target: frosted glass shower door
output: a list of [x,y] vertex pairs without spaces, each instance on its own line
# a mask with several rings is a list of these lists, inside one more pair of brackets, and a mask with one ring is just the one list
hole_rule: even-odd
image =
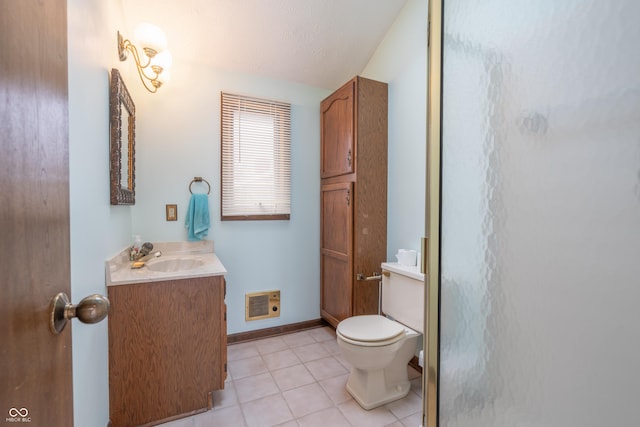
[[640,424],[640,216],[640,1],[547,0],[445,0],[443,16],[441,240],[439,426],[497,427],[532,426],[540,427],[635,426]]

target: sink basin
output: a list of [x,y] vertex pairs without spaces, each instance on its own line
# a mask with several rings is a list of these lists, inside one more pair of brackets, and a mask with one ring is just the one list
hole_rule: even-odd
[[181,257],[179,258],[169,258],[155,261],[151,263],[147,263],[147,269],[157,272],[174,272],[190,270],[203,266],[204,262],[202,259],[190,257]]

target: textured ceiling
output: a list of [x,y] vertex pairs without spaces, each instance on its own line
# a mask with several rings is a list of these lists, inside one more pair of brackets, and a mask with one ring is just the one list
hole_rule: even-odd
[[380,42],[407,0],[186,0],[167,2],[144,0],[122,0],[127,28],[131,33],[139,22],[151,22],[165,31],[174,60],[200,63],[216,68],[254,74],[292,81],[333,90],[363,70]]

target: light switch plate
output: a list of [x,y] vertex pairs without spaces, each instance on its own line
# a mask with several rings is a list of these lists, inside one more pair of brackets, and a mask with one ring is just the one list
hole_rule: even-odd
[[177,215],[178,217],[177,210],[177,205],[175,204],[167,204],[166,207],[166,221],[177,221]]

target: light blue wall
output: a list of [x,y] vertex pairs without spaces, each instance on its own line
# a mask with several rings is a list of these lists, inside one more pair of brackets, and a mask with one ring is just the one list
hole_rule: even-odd
[[[97,0],[69,0],[68,5],[69,149],[71,276],[71,299],[75,304],[88,295],[97,293],[106,295],[104,262],[127,244],[131,231],[131,207],[111,206],[109,202],[109,69],[119,67],[116,48],[116,28],[122,28],[120,3]],[[86,325],[75,320],[71,322],[74,396],[74,417],[76,426],[103,427],[108,423],[108,319],[95,325]]]
[[[212,186],[209,201],[212,224],[208,239],[214,241],[215,251],[227,269],[227,294],[228,330],[230,334],[319,318],[319,138],[319,103],[330,91],[294,83],[212,69],[200,65],[174,61],[171,81],[156,94],[147,94],[138,82],[132,81],[129,85],[136,104],[136,174],[137,198],[133,213],[133,232],[149,242],[186,240],[184,221],[190,195],[189,184],[194,176],[203,176]],[[290,221],[220,221],[220,95],[221,91],[289,102],[292,107],[292,212]],[[245,294],[249,292],[281,289],[281,317],[249,322],[245,322]],[[178,222],[166,222],[165,217],[165,204],[178,204]],[[207,190],[205,184],[193,184],[193,191]]]
[[387,82],[389,92],[388,213],[387,260],[396,261],[395,254],[399,248],[420,249],[420,237],[425,236],[426,145],[427,44],[428,0],[409,0],[362,73],[366,77]]

